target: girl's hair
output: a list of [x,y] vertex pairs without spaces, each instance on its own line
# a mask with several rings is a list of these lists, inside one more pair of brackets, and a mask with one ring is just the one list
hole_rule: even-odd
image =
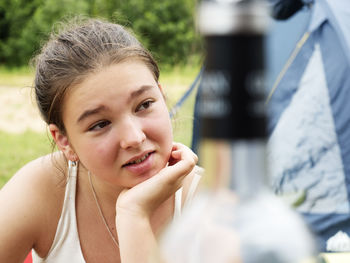
[[120,25],[115,24],[95,19],[86,19],[79,22],[70,22],[60,32],[51,34],[49,41],[43,47],[40,53],[34,60],[36,68],[34,87],[37,105],[46,124],[55,124],[64,133],[66,132],[62,117],[62,107],[65,96],[71,87],[83,81],[86,76],[103,68],[123,61],[127,59],[138,59],[144,62],[153,74],[156,81],[158,82],[159,76],[159,69],[151,54],[143,47],[133,34]]

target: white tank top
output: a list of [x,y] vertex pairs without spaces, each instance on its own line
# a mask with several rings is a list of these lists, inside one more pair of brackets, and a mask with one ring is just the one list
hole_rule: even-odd
[[[69,162],[68,173],[68,177],[63,206],[60,218],[58,223],[54,240],[46,258],[42,258],[37,255],[34,249],[32,251],[32,255],[33,263],[41,262],[56,263],[68,262],[75,263],[85,263],[80,244],[77,225],[75,204],[77,173],[77,166],[73,166],[71,162]],[[192,199],[201,176],[202,168],[196,167],[195,170],[195,174],[191,184],[184,204],[187,205]],[[180,216],[182,208],[181,202],[182,198],[182,187],[175,193],[174,216],[174,220]]]

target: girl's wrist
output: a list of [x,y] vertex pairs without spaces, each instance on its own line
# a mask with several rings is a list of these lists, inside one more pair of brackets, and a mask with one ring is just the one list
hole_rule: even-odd
[[116,222],[120,222],[122,223],[126,222],[126,223],[130,222],[134,222],[134,223],[138,221],[143,222],[150,222],[150,215],[145,211],[140,210],[142,209],[129,209],[118,207],[116,209]]
[[[136,213],[128,211],[123,211],[117,210],[116,220],[116,224],[118,236],[120,251],[121,258],[122,262],[162,262],[158,260],[159,256],[157,241],[150,222],[149,218],[143,214]],[[135,251],[135,248],[139,248]]]

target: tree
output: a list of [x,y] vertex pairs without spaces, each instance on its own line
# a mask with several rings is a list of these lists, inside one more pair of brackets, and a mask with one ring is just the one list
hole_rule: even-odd
[[198,49],[199,37],[195,30],[194,19],[195,2],[190,0],[75,0],[0,0],[0,64],[15,66],[27,65],[29,60],[40,47],[40,43],[47,38],[55,22],[63,18],[80,14],[96,17],[103,17],[111,21],[117,22],[131,28],[139,37],[144,45],[152,51],[161,63],[173,65],[186,62],[189,55],[195,53]]
[[78,14],[86,14],[87,10],[87,5],[85,0],[63,0],[59,1],[53,0],[1,0],[5,2],[6,10],[3,5],[0,5],[0,14],[3,14],[3,20],[0,16],[0,26],[5,27],[5,32],[0,41],[0,63],[12,66],[17,66],[26,65],[35,51],[39,49],[42,39],[46,39],[54,23],[66,16]]
[[115,18],[120,20],[132,28],[137,35],[141,38],[143,44],[154,53],[161,63],[172,64],[185,63],[189,55],[198,51],[199,43],[199,37],[195,30],[194,15],[195,7],[194,2],[187,0],[174,0],[170,1],[158,0],[149,1],[145,0],[130,0],[126,1],[121,0],[115,12]]

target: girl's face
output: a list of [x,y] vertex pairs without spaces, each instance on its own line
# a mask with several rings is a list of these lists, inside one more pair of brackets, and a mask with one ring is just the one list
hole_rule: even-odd
[[63,120],[67,131],[69,144],[87,169],[96,176],[115,185],[126,187],[131,187],[153,176],[166,166],[169,159],[172,147],[172,133],[171,122],[162,92],[151,72],[143,62],[136,60],[129,60],[104,68],[96,73],[90,74],[84,81],[73,88],[66,96],[64,103]]

